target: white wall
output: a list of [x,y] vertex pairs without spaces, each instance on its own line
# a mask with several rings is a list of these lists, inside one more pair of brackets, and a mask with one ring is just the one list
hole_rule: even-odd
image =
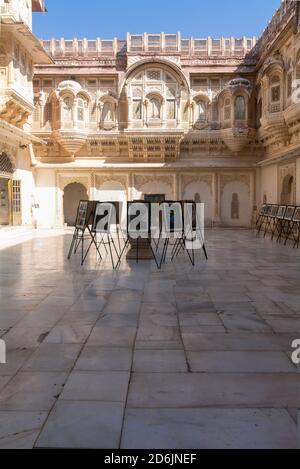
[[264,195],[267,195],[267,203],[275,203],[279,202],[278,188],[278,173],[276,164],[271,166],[263,167],[261,170],[261,174],[260,183],[261,181],[260,190],[260,203],[264,202],[263,201]]
[[[248,185],[242,182],[238,181],[234,181],[227,184],[224,188],[221,200],[221,223],[226,226],[247,227],[251,226],[251,212],[250,193]],[[234,193],[238,193],[239,205],[239,219],[232,219],[231,213],[232,197]]]
[[54,170],[46,170],[38,169],[36,172],[36,203],[38,203],[39,207],[36,214],[37,220],[37,226],[41,228],[53,228],[61,224],[58,219],[59,212],[57,209],[57,191],[55,185],[56,183],[55,178],[55,174]]
[[213,198],[211,188],[207,183],[203,181],[193,182],[188,185],[185,189],[183,196],[183,200],[194,200],[197,193],[200,195],[201,202],[204,204],[204,211],[205,223],[208,224],[212,222],[213,216]]
[[104,201],[108,202],[113,200],[113,202],[118,201],[123,203],[122,208],[122,213],[121,217],[122,225],[126,224],[126,206],[127,200],[126,189],[121,183],[114,181],[107,181],[94,190],[95,200]]
[[21,221],[23,225],[33,226],[32,208],[35,198],[35,182],[34,178],[33,169],[30,163],[30,157],[27,149],[19,149],[18,154],[16,160],[16,166],[17,168],[13,175],[13,179],[21,181],[21,199],[22,219]]
[[164,194],[166,198],[166,200],[173,200],[174,198],[174,191],[172,187],[166,183],[165,183],[158,181],[151,181],[147,183],[146,183],[139,188],[140,189],[133,188],[133,198],[135,199],[139,199],[143,198],[144,195],[157,194]]

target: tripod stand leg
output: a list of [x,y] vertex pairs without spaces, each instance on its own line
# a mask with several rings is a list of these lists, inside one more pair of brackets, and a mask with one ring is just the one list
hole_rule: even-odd
[[203,242],[203,247],[202,247],[206,260],[208,260],[208,256],[205,244]]
[[69,251],[67,259],[70,260],[71,256],[72,256],[73,250],[77,236],[77,234],[78,230],[76,229],[73,235]]
[[161,267],[158,263],[156,256],[151,244],[151,239],[149,240],[148,238],[149,245],[154,259],[157,267],[159,270]]
[[115,270],[115,266],[114,263],[112,250],[111,245],[111,241],[109,233],[107,236],[108,240],[109,249],[111,260],[112,265],[114,270]]
[[82,258],[82,262],[81,265],[83,265],[86,259],[91,247],[93,243],[93,239],[90,243],[88,248],[85,254]]
[[125,244],[120,254],[118,263],[117,264],[116,268],[119,268],[120,265],[122,260],[123,255],[129,243],[129,237],[125,242]]

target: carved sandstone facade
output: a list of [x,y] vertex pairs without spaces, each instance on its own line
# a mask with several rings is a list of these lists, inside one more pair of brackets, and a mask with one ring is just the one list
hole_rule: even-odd
[[[283,1],[261,38],[184,39],[180,34],[128,34],[126,40],[41,40],[40,48],[48,53],[54,62],[43,60],[34,68],[33,88],[34,93],[32,106],[11,113],[9,100],[3,109],[1,118],[9,116],[13,125],[21,129],[29,115],[33,145],[29,154],[33,180],[34,220],[40,226],[60,226],[72,219],[70,203],[85,195],[91,199],[124,201],[141,198],[147,195],[160,195],[168,199],[192,199],[204,202],[207,224],[249,227],[255,217],[257,206],[265,200],[270,202],[300,203],[300,106],[297,92],[300,76],[299,2]],[[0,49],[0,80],[2,59],[7,51]]]

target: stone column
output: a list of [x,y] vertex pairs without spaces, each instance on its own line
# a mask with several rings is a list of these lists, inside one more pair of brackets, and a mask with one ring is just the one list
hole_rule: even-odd
[[296,186],[296,204],[299,204],[300,206],[300,155],[296,160],[296,182],[295,180]]
[[217,225],[219,225],[221,221],[220,214],[220,195],[219,191],[220,183],[220,178],[219,174],[215,172],[213,175],[213,221],[212,219],[213,225],[219,226]]

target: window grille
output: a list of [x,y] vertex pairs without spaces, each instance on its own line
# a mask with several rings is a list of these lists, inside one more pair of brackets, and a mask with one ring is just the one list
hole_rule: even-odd
[[14,171],[14,169],[12,163],[6,153],[5,154],[4,152],[0,154],[0,172],[8,174],[12,174]]
[[21,181],[19,180],[13,180],[12,183],[12,192],[13,212],[15,213],[21,213]]

